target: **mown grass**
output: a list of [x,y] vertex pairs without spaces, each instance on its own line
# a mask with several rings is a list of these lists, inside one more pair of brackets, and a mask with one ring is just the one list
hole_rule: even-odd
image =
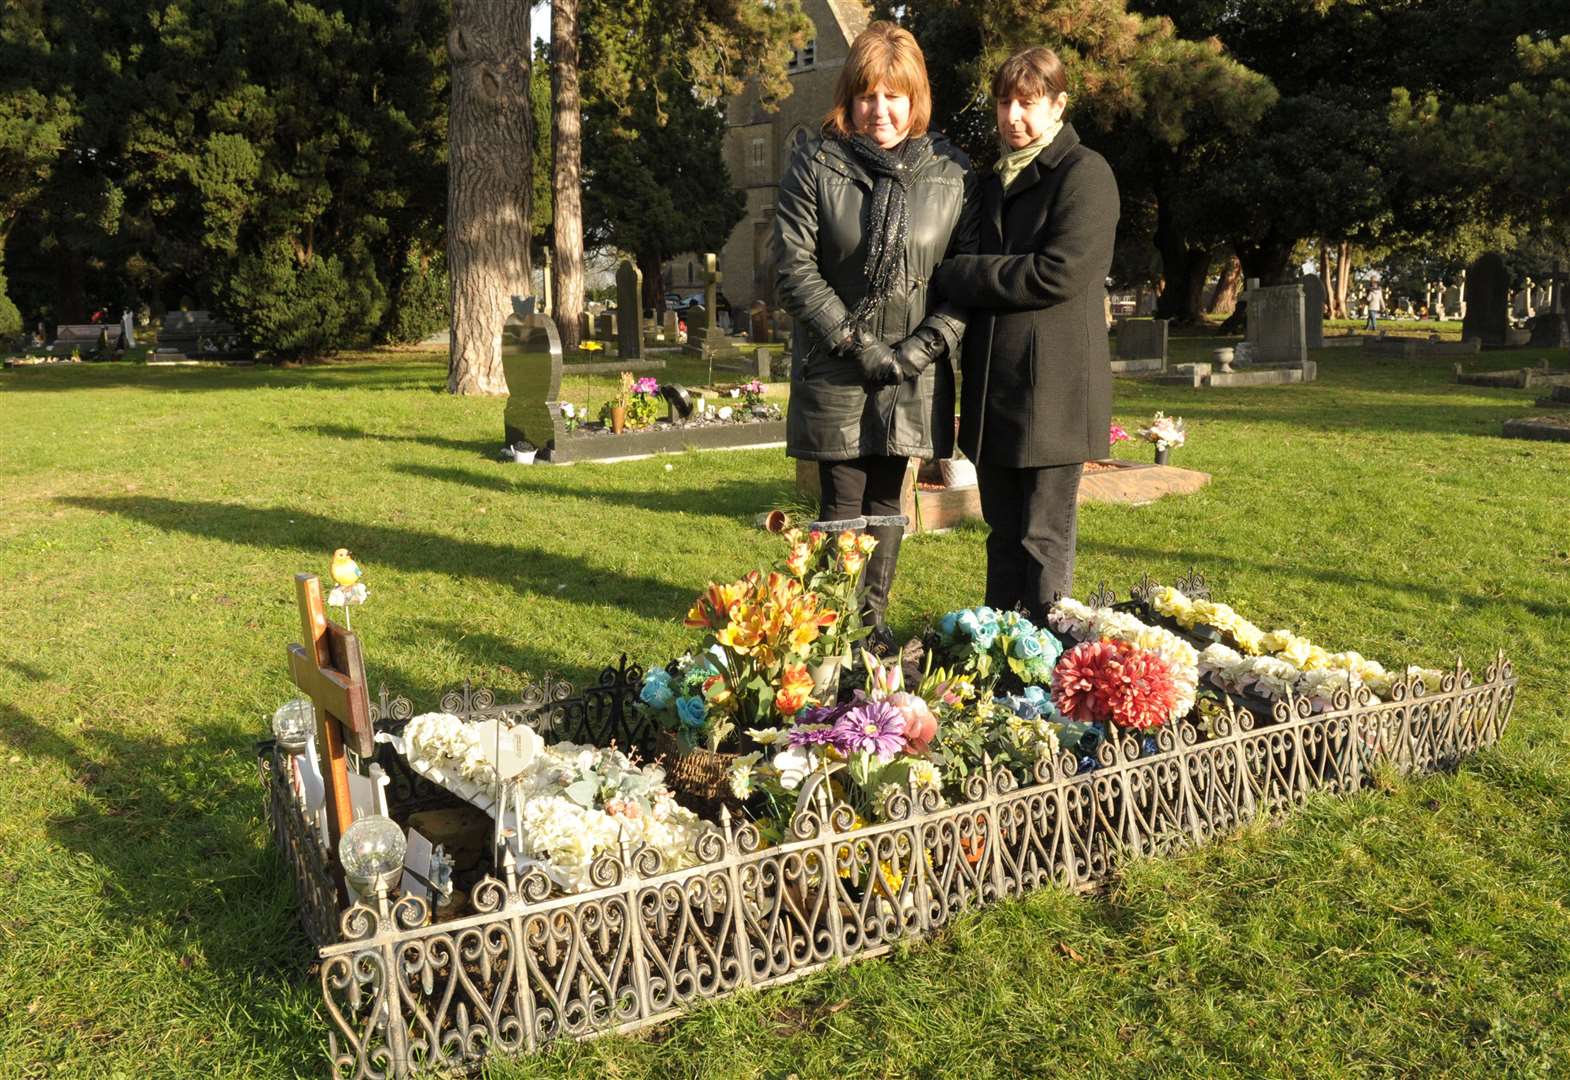
[[[691,642],[679,621],[695,589],[772,555],[752,516],[793,496],[790,465],[779,451],[683,455],[606,466],[522,467],[498,463],[499,403],[447,397],[440,356],[408,351],[301,369],[172,369],[101,365],[0,374],[0,597],[8,630],[0,681],[0,1077],[321,1075],[325,1029],[290,888],[263,824],[251,745],[288,689],[283,646],[298,634],[290,577],[347,545],[365,566],[372,600],[357,616],[373,678],[426,704],[465,676],[507,690],[548,669],[580,682],[623,651],[660,661]],[[1570,446],[1502,440],[1503,419],[1537,412],[1530,392],[1454,386],[1443,361],[1368,361],[1353,350],[1325,350],[1313,386],[1202,391],[1119,382],[1117,416],[1127,427],[1159,408],[1186,418],[1191,437],[1174,462],[1214,474],[1200,495],[1138,507],[1087,506],[1082,516],[1080,585],[1204,569],[1221,595],[1257,619],[1386,660],[1443,666],[1460,652],[1477,668],[1503,647],[1522,677],[1515,719],[1503,746],[1443,775],[1344,800],[1321,799],[1276,827],[1254,827],[1205,852],[1132,866],[1104,899],[1046,893],[966,918],[934,941],[769,992],[736,997],[645,1035],[570,1046],[495,1071],[502,1076],[1193,1075],[1563,1075],[1570,1066],[1570,865],[1569,659]],[[983,532],[971,527],[909,543],[892,615],[900,630],[979,597]],[[1483,353],[1479,366],[1535,364],[1545,353]],[[1173,355],[1201,359],[1218,339],[1179,337]]]

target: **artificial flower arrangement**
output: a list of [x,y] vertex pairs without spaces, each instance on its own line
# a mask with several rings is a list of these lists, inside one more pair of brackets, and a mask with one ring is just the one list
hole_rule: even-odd
[[645,428],[651,426],[656,420],[658,403],[661,399],[660,386],[657,380],[652,377],[645,376],[635,380],[632,386],[628,405],[627,422],[631,428]]
[[572,402],[560,402],[560,414],[562,418],[565,431],[571,433],[579,427],[582,418],[579,410]]
[[1154,444],[1158,452],[1164,452],[1184,445],[1187,438],[1183,420],[1177,417],[1168,417],[1159,410],[1148,424],[1138,429],[1139,438]]
[[643,845],[658,852],[664,871],[693,865],[693,842],[704,825],[696,816],[676,803],[660,766],[639,764],[617,750],[562,742],[550,746],[527,724],[508,725],[495,719],[473,724],[448,713],[427,713],[412,718],[399,736],[378,735],[402,753],[416,772],[494,815],[511,816],[521,856],[539,866],[555,884],[570,892],[591,888],[590,871],[594,859],[604,852],[623,857]]
[[[1398,675],[1355,651],[1332,652],[1288,630],[1264,631],[1226,605],[1187,596],[1173,587],[1162,587],[1151,593],[1150,606],[1157,615],[1212,641],[1197,658],[1201,672],[1211,683],[1227,691],[1269,699],[1307,698],[1317,712],[1329,707],[1337,690],[1353,692],[1363,686],[1377,701],[1387,696]],[[1405,669],[1406,676],[1421,678],[1429,687],[1437,686],[1444,673],[1413,665]]]
[[1062,651],[1062,645],[1050,631],[1036,626],[1019,612],[1000,612],[986,606],[947,612],[936,624],[937,645],[942,654],[955,660],[963,670],[974,673],[981,680],[993,679],[1004,672],[1012,672],[1023,685],[1044,684],[1050,679],[1053,667]]
[[647,672],[640,688],[639,706],[662,729],[674,733],[683,752],[702,745],[712,752],[741,743],[736,733],[778,722],[789,722],[811,704],[833,703],[837,696],[839,671],[855,642],[868,633],[859,616],[859,582],[877,539],[866,533],[844,532],[834,535],[791,529],[782,535],[789,549],[776,565],[725,584],[710,583],[688,611],[686,626],[707,631],[702,653]]

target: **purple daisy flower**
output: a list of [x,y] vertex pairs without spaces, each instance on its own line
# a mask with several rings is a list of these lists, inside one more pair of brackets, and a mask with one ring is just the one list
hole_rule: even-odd
[[906,742],[904,735],[905,721],[901,713],[891,704],[882,700],[863,703],[851,709],[836,721],[833,730],[834,744],[846,754],[863,751],[874,754],[882,761],[886,761],[905,748]]
[[794,748],[817,745],[832,745],[835,731],[833,725],[821,724],[805,724],[793,727],[788,734],[789,745]]

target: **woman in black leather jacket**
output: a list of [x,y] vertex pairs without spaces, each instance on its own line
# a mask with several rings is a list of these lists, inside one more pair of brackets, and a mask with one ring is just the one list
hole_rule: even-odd
[[873,22],[853,43],[820,138],[809,141],[794,155],[780,186],[776,209],[777,295],[797,324],[787,425],[787,454],[819,463],[822,530],[865,529],[879,540],[866,569],[863,617],[873,626],[873,649],[885,653],[894,643],[884,619],[906,518],[899,512],[908,459],[952,455],[955,384],[952,360],[964,331],[964,313],[950,304],[928,305],[928,282],[939,262],[952,253],[975,251],[976,229],[968,159],[940,135],[926,131],[932,103],[923,56],[911,33],[889,22]]

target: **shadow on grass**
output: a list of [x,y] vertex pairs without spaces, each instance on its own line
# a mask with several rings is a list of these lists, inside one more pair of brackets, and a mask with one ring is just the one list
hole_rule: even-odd
[[56,761],[73,777],[61,807],[47,819],[48,836],[72,860],[87,867],[98,882],[98,916],[134,941],[145,941],[162,954],[178,956],[186,978],[224,999],[241,995],[258,1031],[293,1032],[302,1070],[319,1054],[297,1023],[302,1001],[313,993],[308,977],[312,949],[298,923],[296,898],[283,860],[268,841],[252,744],[229,728],[204,722],[184,723],[179,742],[125,733],[89,730],[69,739],[7,704],[0,704],[0,727],[11,744]]
[[535,471],[531,466],[501,466],[507,472],[481,472],[453,467],[400,464],[391,466],[391,471],[421,479],[426,479],[505,494],[558,496],[579,499],[592,506],[612,503],[629,508],[661,513],[711,515],[750,522],[755,514],[776,507],[783,498],[795,499],[783,481],[778,489],[740,480],[721,481],[667,492],[636,487],[583,489],[566,486],[567,477],[555,473],[560,482],[553,482],[552,474]]
[[[413,530],[330,518],[297,508],[264,509],[227,503],[188,501],[146,496],[72,497],[56,499],[59,504],[139,521],[160,529],[240,545],[293,548],[310,554],[344,545],[358,551],[375,551],[378,562],[409,572],[430,572],[498,585],[524,595],[550,596],[569,603],[591,594],[596,605],[607,604],[651,619],[668,619],[672,611],[685,611],[691,601],[691,589],[654,578],[622,574],[546,549],[521,544],[513,546],[457,538]],[[560,589],[560,585],[576,583],[584,587]]]
[[365,439],[380,442],[414,444],[457,451],[491,459],[497,458],[503,442],[500,422],[498,419],[496,436],[492,439],[462,440],[433,435],[377,433],[341,424],[324,423],[295,425],[294,430],[319,436],[325,438],[351,440]]
[[242,387],[301,388],[388,391],[425,391],[446,393],[445,370],[431,366],[429,375],[409,369],[418,361],[395,356],[386,356],[367,361],[282,367],[265,364],[248,367],[163,367],[117,362],[10,369],[0,380],[0,392],[56,392],[110,389],[135,389],[163,392],[227,391]]

